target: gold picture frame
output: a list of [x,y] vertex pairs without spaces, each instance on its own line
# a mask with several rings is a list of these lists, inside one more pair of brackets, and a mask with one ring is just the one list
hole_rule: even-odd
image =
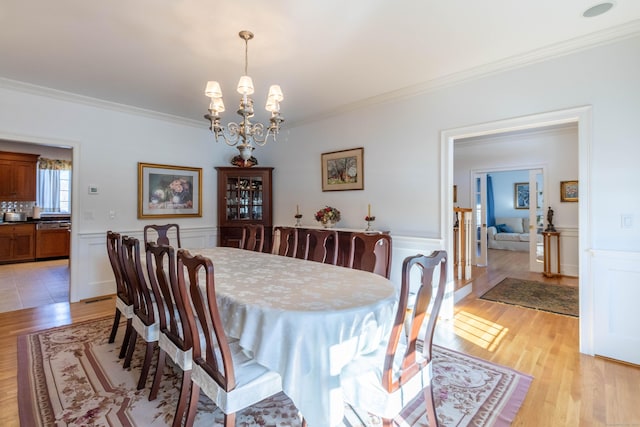
[[202,168],[198,168],[146,163],[138,163],[138,218],[149,218],[202,217]]
[[579,191],[578,180],[574,180],[570,181],[561,181],[560,186],[561,202],[578,202],[579,198]]
[[363,147],[324,153],[321,154],[322,191],[364,190]]

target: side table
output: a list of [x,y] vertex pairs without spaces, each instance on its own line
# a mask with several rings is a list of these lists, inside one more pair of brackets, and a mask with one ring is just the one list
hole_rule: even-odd
[[[554,277],[560,275],[560,245],[559,240],[560,236],[560,232],[556,231],[542,231],[543,238],[544,250],[544,270],[543,275],[546,277]],[[555,244],[556,253],[556,273],[551,272],[551,255],[550,251],[551,247],[551,238],[555,237],[556,246]]]

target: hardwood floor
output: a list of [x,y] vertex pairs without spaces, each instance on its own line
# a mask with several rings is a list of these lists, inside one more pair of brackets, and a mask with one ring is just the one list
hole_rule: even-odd
[[[476,295],[499,281],[504,276],[519,277],[529,274],[516,269],[518,253],[490,254],[490,268],[478,272],[474,292],[456,305],[454,320],[438,322],[435,343],[513,368],[533,376],[534,380],[513,425],[518,426],[640,426],[640,406],[636,403],[640,392],[640,368],[580,354],[578,350],[578,322],[576,318],[480,300]],[[56,326],[113,315],[115,301],[111,298],[91,303],[57,304],[0,314],[0,426],[18,426],[17,381],[17,358],[16,339],[18,335]],[[577,286],[577,278],[563,278],[543,280]],[[524,277],[542,281],[542,275]]]

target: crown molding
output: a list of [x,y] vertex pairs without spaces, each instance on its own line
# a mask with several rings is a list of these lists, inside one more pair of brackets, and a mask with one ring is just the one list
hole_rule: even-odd
[[203,128],[203,122],[178,116],[114,102],[77,94],[19,81],[0,77],[0,88],[26,93],[38,96],[42,96],[58,100],[81,104],[93,107],[111,110],[122,113],[140,116],[147,118],[169,122],[181,125]]
[[300,126],[371,106],[377,104],[386,103],[408,98],[494,75],[586,50],[603,45],[609,44],[640,35],[640,20],[635,20],[628,23],[575,38],[501,60],[493,62],[427,81],[344,105],[332,110],[317,114],[311,118],[303,119],[288,123],[289,128]]

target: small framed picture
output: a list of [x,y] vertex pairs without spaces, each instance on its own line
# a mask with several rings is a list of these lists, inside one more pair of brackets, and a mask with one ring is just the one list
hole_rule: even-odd
[[529,209],[529,183],[514,183],[514,205],[515,209]]
[[364,190],[363,155],[363,148],[356,148],[347,150],[324,153],[321,154],[322,191],[359,190]]
[[138,218],[177,217],[202,217],[201,189],[202,179],[202,169],[198,168],[142,163],[138,163]]
[[578,202],[579,190],[578,183],[577,179],[572,181],[561,181],[561,186],[560,190],[561,198],[561,202]]

